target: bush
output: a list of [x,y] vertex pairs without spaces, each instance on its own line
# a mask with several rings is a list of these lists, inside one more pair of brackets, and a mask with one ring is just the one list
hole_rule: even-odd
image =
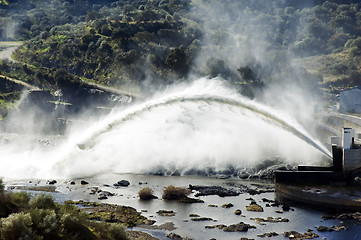
[[3,195],[4,194],[4,190],[5,186],[4,187],[3,182],[1,178],[0,181],[0,195]]
[[124,226],[120,224],[115,223],[95,222],[93,227],[95,231],[96,232],[100,233],[97,235],[98,239],[110,239],[123,240],[127,240],[128,238]]
[[153,190],[151,188],[147,187],[142,189],[138,192],[139,199],[140,198],[142,200],[150,200],[156,198],[157,198],[157,197],[153,195]]
[[34,231],[38,235],[43,237],[43,239],[58,239],[59,233],[59,222],[57,218],[56,212],[54,210],[44,209],[33,209],[29,211],[32,221],[32,227]]
[[63,231],[64,236],[68,239],[72,239],[83,240],[81,239],[87,240],[96,239],[96,236],[91,232],[89,228],[84,225],[84,220],[81,218],[79,218],[79,215],[73,215],[70,213],[66,213],[62,215],[60,220]]
[[50,195],[43,194],[39,194],[30,200],[29,204],[31,208],[46,209],[55,209],[56,207],[56,205],[53,199]]
[[180,200],[188,197],[186,196],[190,194],[190,192],[188,189],[176,187],[172,185],[170,185],[165,188],[163,192],[162,198],[168,200]]
[[32,236],[32,232],[31,228],[32,222],[31,217],[29,213],[15,213],[17,214],[12,214],[6,218],[0,219],[0,239],[5,240],[30,239],[34,239]]

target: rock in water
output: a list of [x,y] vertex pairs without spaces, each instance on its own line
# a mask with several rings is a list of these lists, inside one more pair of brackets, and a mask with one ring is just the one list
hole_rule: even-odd
[[85,185],[89,184],[87,181],[83,180],[81,180],[81,185]]
[[246,207],[246,210],[249,211],[262,212],[264,211],[262,207],[259,205],[255,203],[251,203],[250,205]]
[[130,184],[130,182],[126,180],[123,180],[119,181],[117,183],[113,184],[113,186],[118,187],[128,187]]

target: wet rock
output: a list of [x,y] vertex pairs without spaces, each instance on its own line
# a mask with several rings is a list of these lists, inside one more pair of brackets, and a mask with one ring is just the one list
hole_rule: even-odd
[[268,237],[278,236],[279,234],[275,232],[269,232],[271,233],[266,233],[258,235],[256,236],[263,238],[267,237],[270,238]]
[[223,224],[219,224],[219,225],[205,226],[206,229],[211,229],[215,228],[222,229],[226,227],[227,227],[227,226]]
[[191,238],[185,237],[185,238],[180,236],[180,235],[173,233],[169,233],[168,235],[167,233],[167,238],[168,238],[176,240],[191,240]]
[[95,194],[102,192],[102,190],[97,187],[94,187],[90,188],[90,194],[94,195]]
[[194,217],[196,218],[191,218],[191,221],[215,221],[211,218],[207,217]]
[[200,193],[195,194],[196,197],[201,196],[217,195],[221,197],[232,196],[237,196],[241,193],[239,191],[232,189],[227,189],[220,186],[197,186],[189,185],[189,189],[192,190],[198,191]]
[[73,181],[70,182],[71,185],[75,185],[75,182]]
[[176,213],[174,211],[170,210],[160,210],[156,212],[158,215],[163,216],[175,216]]
[[252,203],[248,206],[246,206],[246,210],[249,211],[262,212],[264,211],[262,207],[259,205],[255,203]]
[[336,216],[331,214],[323,214],[321,217],[322,219],[327,220],[332,219],[336,219]]
[[337,218],[341,220],[347,220],[345,219],[356,220],[361,221],[361,214],[360,212],[356,212],[354,213],[346,213],[338,215]]
[[319,236],[320,235],[311,232],[307,232],[303,234],[295,231],[287,231],[289,232],[284,232],[283,235],[284,237],[288,237],[290,239],[309,239],[318,238]]
[[334,227],[333,230],[336,231],[347,230],[348,229],[347,226],[341,226],[339,227]]
[[208,207],[218,207],[218,206],[213,204],[209,204]]
[[126,180],[122,180],[120,181],[116,182],[118,183],[113,184],[114,187],[128,187],[130,184],[130,182]]
[[102,194],[100,196],[99,194],[98,200],[104,200],[109,198],[105,195],[103,194]]
[[274,203],[275,201],[274,200],[270,200],[266,198],[262,198],[262,202],[270,203]]
[[250,219],[255,221],[259,223],[269,222],[272,223],[289,222],[289,219],[285,218],[277,217],[278,218],[268,217],[267,219],[261,218],[250,218]]
[[81,185],[85,185],[89,184],[87,181],[83,180],[81,180]]
[[251,228],[255,228],[257,227],[247,224],[246,224],[242,222],[235,224],[233,224],[224,228],[223,227],[223,231],[228,232],[244,232],[249,231],[247,230]]
[[243,172],[239,174],[238,177],[242,179],[248,179],[250,176],[250,174],[246,172]]
[[241,215],[242,213],[243,212],[239,209],[235,210],[234,214],[237,215]]
[[325,226],[318,226],[317,229],[319,232],[328,232],[333,231],[333,229]]
[[179,202],[186,203],[204,203],[204,201],[200,199],[192,198],[186,196],[178,200]]
[[176,229],[175,225],[173,224],[175,223],[169,222],[165,222],[164,224],[158,225],[141,225],[141,228],[157,230],[162,230],[171,231]]
[[240,223],[234,224],[227,226],[222,224],[218,225],[209,226],[205,226],[205,228],[209,229],[216,228],[220,229],[226,232],[242,232],[249,231],[247,230],[251,228],[255,228],[257,227],[241,222]]
[[234,206],[232,203],[226,203],[228,204],[224,204],[220,207],[225,208],[230,208]]
[[132,227],[143,224],[148,225],[152,225],[156,221],[148,219],[140,214],[137,210],[131,207],[112,204],[100,203],[93,202],[75,201],[67,201],[67,203],[72,204],[79,204],[87,208],[87,212],[90,212],[87,216],[90,220],[111,222],[123,224],[128,227]]
[[189,217],[200,217],[200,215],[196,214],[190,214]]
[[283,205],[282,208],[283,211],[290,211],[290,206],[286,205]]
[[254,189],[249,189],[247,192],[251,195],[256,195],[260,194],[260,192]]
[[57,183],[57,181],[55,180],[49,180],[48,183],[49,185],[53,185]]

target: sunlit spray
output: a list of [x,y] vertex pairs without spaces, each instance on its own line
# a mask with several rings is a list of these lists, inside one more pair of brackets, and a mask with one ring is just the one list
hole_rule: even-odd
[[12,166],[19,166],[16,172],[16,167],[12,170],[1,161],[0,175],[7,177],[19,176],[24,177],[28,175],[32,177],[77,177],[93,175],[104,172],[127,173],[146,173],[155,172],[160,170],[172,172],[176,170],[183,173],[191,169],[201,170],[212,169],[216,172],[231,167],[236,169],[251,168],[262,161],[276,157],[284,160],[289,163],[296,163],[308,164],[319,161],[325,154],[330,156],[329,151],[311,137],[300,125],[286,114],[241,96],[236,91],[229,89],[221,79],[201,78],[190,84],[186,84],[169,89],[147,101],[124,109],[115,109],[106,118],[94,123],[86,123],[90,127],[72,130],[66,141],[59,146],[48,150],[35,149],[26,153],[16,153],[12,150],[2,151],[2,155],[12,159]]

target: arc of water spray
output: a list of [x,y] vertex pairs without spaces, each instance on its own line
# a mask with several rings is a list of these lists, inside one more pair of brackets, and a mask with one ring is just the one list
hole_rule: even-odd
[[136,116],[142,113],[162,106],[175,104],[182,102],[193,102],[197,103],[201,102],[210,103],[214,102],[242,108],[250,111],[256,114],[272,121],[277,124],[284,129],[293,134],[318,150],[331,159],[332,157],[331,153],[328,150],[305,133],[299,130],[294,126],[286,121],[281,119],[274,115],[251,104],[244,103],[236,100],[217,96],[197,96],[193,97],[183,97],[170,99],[162,102],[153,103],[153,104],[144,106],[144,107],[132,112],[127,114],[119,119],[117,119],[108,124],[102,129],[98,131],[93,134],[87,139],[81,143],[76,145],[81,149],[86,149],[91,147],[90,140],[95,138],[109,131],[114,127],[126,122],[130,120]]

